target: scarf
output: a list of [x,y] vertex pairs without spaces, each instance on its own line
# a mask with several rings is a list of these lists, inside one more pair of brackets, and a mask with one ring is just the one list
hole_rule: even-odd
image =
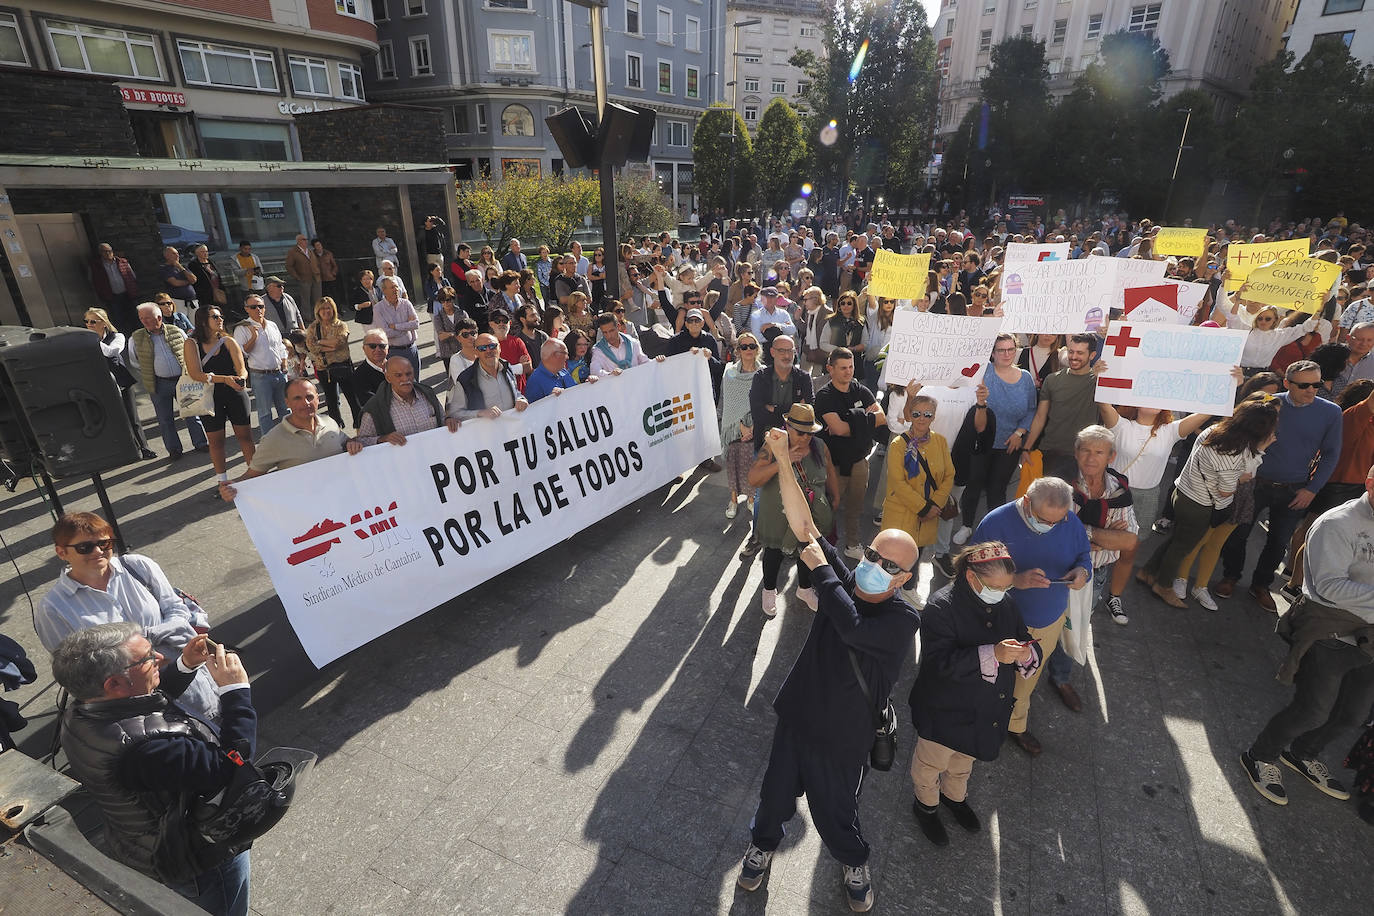
[[909,444],[903,459],[906,472],[909,479],[916,477],[919,473],[924,472],[924,496],[928,502],[932,489],[932,473],[927,462],[918,449],[930,441],[930,433],[919,439],[913,439],[907,434]]
[[625,347],[625,358],[617,357],[604,336],[598,337],[595,347],[609,360],[619,368],[625,370],[632,367],[635,354],[633,339],[621,333],[621,340]]
[[[1107,527],[1110,509],[1122,508],[1133,505],[1133,501],[1126,478],[1110,468],[1105,471],[1104,494],[1102,498],[1090,498],[1081,487],[1081,477],[1074,487],[1074,501],[1077,508],[1077,515],[1084,525],[1095,527]],[[1113,479],[1117,485],[1117,493],[1109,495]]]

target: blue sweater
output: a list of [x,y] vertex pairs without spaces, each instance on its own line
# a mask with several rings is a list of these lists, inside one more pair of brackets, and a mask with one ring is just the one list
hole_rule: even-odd
[[[1340,455],[1343,417],[1338,405],[1319,398],[1309,405],[1301,407],[1293,405],[1289,393],[1278,395],[1280,410],[1275,442],[1269,446],[1256,477],[1279,483],[1303,485],[1314,493],[1322,488],[1331,476]],[[1310,462],[1320,451],[1320,457],[1315,472],[1309,477]]]
[[[1082,523],[1072,511],[1046,534],[1038,534],[1030,530],[1020,513],[1017,500],[1003,505],[987,514],[970,539],[969,544],[1000,540],[1007,546],[1019,573],[1038,567],[1051,580],[1065,577],[1072,569],[1080,567],[1091,572],[1092,566],[1089,541]],[[1053,583],[1047,588],[1013,589],[1013,596],[1027,627],[1045,628],[1063,615],[1068,605],[1068,589],[1065,583]]]
[[1002,380],[993,369],[989,369],[984,375],[984,383],[988,389],[987,403],[996,419],[996,432],[993,446],[997,449],[1005,449],[1010,434],[1018,428],[1029,430],[1038,406],[1037,391],[1030,373],[1024,371],[1017,385],[1009,385]]
[[523,395],[530,404],[551,394],[554,388],[570,388],[576,385],[577,381],[566,367],[557,374],[551,372],[541,364],[528,377]]

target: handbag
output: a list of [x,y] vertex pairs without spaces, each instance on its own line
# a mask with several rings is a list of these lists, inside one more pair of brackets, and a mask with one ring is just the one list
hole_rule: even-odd
[[941,510],[940,515],[940,520],[951,520],[959,516],[960,509],[956,500],[951,496],[945,505]]
[[355,310],[355,319],[359,324],[370,325],[374,322],[373,304],[359,304]]
[[889,698],[881,711],[877,708],[859,665],[855,652],[849,648],[848,653],[853,669],[872,715],[875,734],[874,741],[870,751],[870,768],[880,771],[889,771],[895,762],[897,721],[895,711]]
[[175,401],[179,417],[183,419],[212,415],[215,413],[214,398],[214,383],[197,381],[184,374],[179,378],[176,386]]
[[313,752],[292,748],[274,748],[265,753],[255,762],[245,760],[246,742],[236,747],[218,749],[235,767],[229,785],[210,798],[199,798],[192,803],[188,812],[190,824],[204,842],[215,846],[242,847],[266,833],[283,818],[293,801],[302,776],[309,772],[318,758]]
[[1043,454],[1038,448],[1025,452],[1025,461],[1021,466],[1019,479],[1016,494],[1017,498],[1024,496],[1031,483],[1043,475]]

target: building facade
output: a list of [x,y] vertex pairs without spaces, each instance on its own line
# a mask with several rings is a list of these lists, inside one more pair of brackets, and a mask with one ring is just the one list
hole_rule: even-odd
[[1328,39],[1340,41],[1349,49],[1353,57],[1365,65],[1374,64],[1374,0],[1299,0],[1296,14],[1285,37],[1287,50],[1293,52],[1295,61],[1300,61],[1309,50],[1316,39]]
[[[92,0],[21,0],[0,7],[0,64],[6,67],[115,78],[129,115],[140,156],[264,161],[301,159],[293,119],[297,113],[363,105],[363,61],[378,48],[369,14],[358,10],[358,0],[131,0],[115,3]],[[243,192],[156,194],[157,218],[164,241],[179,245],[203,240],[219,251],[241,238],[268,245],[291,243],[296,233],[311,225],[303,193]],[[64,153],[59,143],[50,152]]]
[[[582,109],[595,124],[596,101],[588,10],[563,0],[370,0],[379,40],[377,53],[365,73],[370,98],[440,108],[444,113],[449,158],[460,180],[508,174],[562,174],[566,169],[559,149],[543,120],[551,113],[570,104]],[[692,140],[698,116],[713,102],[723,98],[724,0],[611,0],[604,11],[609,99],[656,109],[658,117],[648,166],[681,215],[693,209]]]
[[808,50],[823,56],[822,26],[824,10],[817,0],[732,0],[727,11],[727,40],[730,44],[727,84],[732,102],[751,131],[755,129],[763,111],[773,98],[784,98],[795,107],[801,107],[801,99],[809,88],[809,75],[788,62],[797,51]]
[[[1227,114],[1248,89],[1256,67],[1281,50],[1284,31],[1292,21],[1298,0],[1021,0],[943,0],[935,23],[942,73],[937,133],[949,135],[978,99],[981,78],[988,72],[991,48],[1004,39],[1024,35],[1044,41],[1052,94],[1061,98],[1096,57],[1102,37],[1123,29],[1154,34],[1170,55],[1171,71],[1161,82],[1165,96],[1187,89],[1203,89],[1216,100],[1218,118]],[[1323,0],[1303,0],[1320,5]]]

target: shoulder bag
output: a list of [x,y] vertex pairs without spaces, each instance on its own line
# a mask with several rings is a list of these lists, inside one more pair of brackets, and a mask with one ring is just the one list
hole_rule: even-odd
[[874,741],[870,751],[870,765],[872,769],[880,771],[889,771],[894,763],[896,751],[896,732],[897,726],[896,713],[889,698],[886,702],[882,710],[878,709],[859,665],[854,649],[848,649],[849,659],[872,716],[875,733]]

